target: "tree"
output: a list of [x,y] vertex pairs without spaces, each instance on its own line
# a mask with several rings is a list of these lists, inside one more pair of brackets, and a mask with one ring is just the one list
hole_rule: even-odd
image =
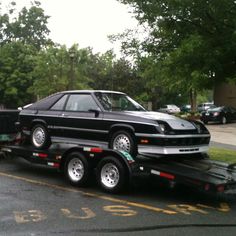
[[36,78],[34,73],[36,62],[36,57],[39,51],[52,42],[48,38],[49,31],[47,25],[48,16],[44,15],[44,11],[40,6],[40,2],[34,1],[29,9],[23,8],[18,14],[15,10],[16,3],[12,2],[10,6],[9,12],[2,14],[2,11],[0,11],[0,81],[1,85],[0,90],[0,97],[1,103],[10,108],[15,108],[31,102],[34,100],[34,94],[32,90],[30,90]]
[[141,24],[148,24],[150,32],[148,39],[141,43],[142,51],[153,57],[157,65],[161,65],[161,76],[165,83],[181,90],[188,90],[194,100],[196,92],[203,89],[212,87],[218,83],[229,80],[236,80],[236,36],[235,32],[236,26],[236,2],[233,0],[195,0],[191,1],[185,0],[119,0],[120,2],[132,5],[137,18]]
[[0,46],[10,42],[14,42],[19,41],[25,44],[29,44],[33,46],[38,50],[43,47],[47,45],[52,43],[48,36],[50,31],[47,26],[48,21],[49,17],[44,14],[44,10],[40,6],[40,2],[34,1],[29,9],[25,7],[16,15],[15,11],[15,7],[16,3],[12,1],[9,12],[2,15],[0,13]]
[[29,45],[25,45],[20,42],[13,42],[7,44],[0,47],[0,85],[1,83],[0,90],[0,96],[1,104],[5,104],[9,108],[15,108],[24,104],[30,103],[32,100],[32,93],[29,92],[28,89],[33,83],[34,79],[32,72],[34,68],[35,64],[35,49]]

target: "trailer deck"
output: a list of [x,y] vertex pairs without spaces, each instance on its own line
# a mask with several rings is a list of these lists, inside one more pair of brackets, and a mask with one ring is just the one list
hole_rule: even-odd
[[91,175],[91,171],[95,171],[97,180],[103,190],[114,193],[123,190],[136,177],[144,176],[157,177],[157,180],[163,180],[173,186],[176,184],[183,184],[207,192],[214,192],[235,193],[236,189],[236,164],[228,164],[211,160],[207,157],[199,158],[189,156],[179,156],[161,157],[157,159],[152,159],[147,157],[141,156],[134,159],[128,153],[107,149],[90,146],[81,146],[77,144],[57,143],[51,145],[50,149],[42,150],[38,150],[29,145],[16,144],[12,145],[6,145],[2,146],[1,151],[7,155],[21,157],[33,163],[52,167],[64,172],[67,178],[71,184],[79,186],[86,185]]

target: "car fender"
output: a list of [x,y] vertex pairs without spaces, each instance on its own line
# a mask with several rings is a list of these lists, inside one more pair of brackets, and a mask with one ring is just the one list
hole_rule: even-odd
[[111,136],[111,134],[119,130],[124,130],[122,129],[127,130],[128,130],[132,132],[134,134],[135,134],[135,130],[133,126],[126,124],[115,124],[111,126],[109,132],[109,136]]
[[41,119],[36,119],[32,120],[30,128],[31,128],[36,124],[43,124],[47,129],[48,126],[45,120]]

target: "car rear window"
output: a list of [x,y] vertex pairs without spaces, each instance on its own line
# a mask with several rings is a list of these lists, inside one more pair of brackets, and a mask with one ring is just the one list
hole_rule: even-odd
[[31,105],[31,106],[27,108],[25,109],[34,110],[47,110],[59,100],[57,99],[59,99],[65,94],[57,93],[59,94],[55,94],[45,98]]

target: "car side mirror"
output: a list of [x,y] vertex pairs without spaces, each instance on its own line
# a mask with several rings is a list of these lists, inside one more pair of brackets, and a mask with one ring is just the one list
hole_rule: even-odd
[[97,116],[98,118],[100,111],[101,110],[96,109],[89,109],[89,112],[94,112],[96,118]]

